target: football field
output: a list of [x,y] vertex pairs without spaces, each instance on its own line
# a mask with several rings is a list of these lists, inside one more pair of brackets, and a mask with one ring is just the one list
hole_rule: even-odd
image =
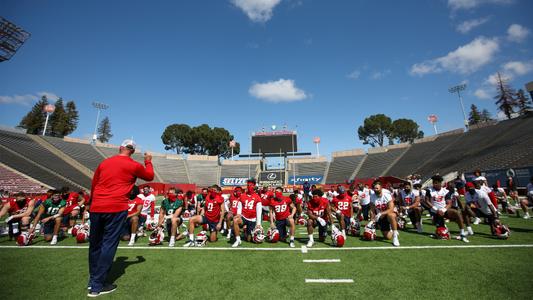
[[[319,242],[306,252],[301,248],[307,241],[305,229],[297,225],[297,248],[291,249],[284,243],[256,245],[245,243],[236,251],[222,235],[219,241],[200,248],[183,248],[184,241],[177,242],[175,248],[168,248],[166,241],[162,246],[148,247],[147,238],[140,238],[134,247],[128,247],[126,242],[121,242],[109,277],[119,286],[116,292],[100,298],[119,299],[224,299],[247,298],[251,299],[340,298],[385,298],[404,299],[408,298],[501,299],[532,299],[533,221],[504,215],[501,220],[511,226],[512,236],[507,240],[499,240],[490,236],[488,225],[474,225],[475,234],[468,245],[454,239],[445,241],[432,239],[430,235],[435,230],[428,219],[424,222],[424,234],[418,234],[412,229],[400,232],[401,247],[393,248],[390,242],[379,240],[368,242],[350,236],[343,248],[331,248],[329,237],[324,244]],[[0,255],[2,263],[0,299],[25,299],[29,298],[50,299],[86,299],[87,269],[87,244],[76,244],[74,238],[67,238],[59,242],[57,246],[50,246],[39,237],[32,246],[20,248],[4,237],[0,241]],[[457,233],[457,226],[449,222],[448,226],[454,237]]]

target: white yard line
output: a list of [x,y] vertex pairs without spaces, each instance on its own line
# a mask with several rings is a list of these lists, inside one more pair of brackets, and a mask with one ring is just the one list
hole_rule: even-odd
[[354,280],[352,279],[305,279],[305,283],[354,283]]
[[314,259],[316,260],[310,259],[304,259],[303,262],[306,263],[338,263],[342,261],[339,259]]

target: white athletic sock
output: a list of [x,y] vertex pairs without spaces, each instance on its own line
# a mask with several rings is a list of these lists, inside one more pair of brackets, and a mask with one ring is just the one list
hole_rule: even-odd
[[393,236],[398,236],[398,231],[397,230],[393,230]]
[[132,235],[131,233],[130,241],[134,241],[136,237],[136,235],[134,232]]
[[346,235],[345,229],[343,229],[342,232],[343,235]]
[[170,242],[174,242],[176,237],[175,236],[171,236],[170,238]]
[[232,229],[228,229],[228,235],[231,235]]
[[461,236],[465,236],[466,234],[465,235],[465,230],[464,229],[460,229],[460,234]]
[[189,234],[189,240],[192,241],[194,240],[194,234]]
[[294,236],[290,236],[290,241],[294,241]]
[[59,235],[53,235],[52,240],[57,240],[58,236]]
[[308,237],[309,235],[309,240],[314,242],[313,234],[309,234]]
[[241,241],[241,237],[240,236],[236,236],[236,241],[240,242]]

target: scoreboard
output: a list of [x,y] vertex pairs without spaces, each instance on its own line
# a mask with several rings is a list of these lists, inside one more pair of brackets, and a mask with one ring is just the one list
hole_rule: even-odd
[[285,131],[258,132],[252,135],[252,153],[262,153],[260,154],[297,152],[297,137],[296,132],[284,130]]

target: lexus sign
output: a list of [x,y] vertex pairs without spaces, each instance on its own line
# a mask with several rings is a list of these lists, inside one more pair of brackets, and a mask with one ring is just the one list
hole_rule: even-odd
[[259,178],[259,185],[278,186],[283,186],[285,183],[285,172],[283,171],[272,171],[270,172],[261,172]]

